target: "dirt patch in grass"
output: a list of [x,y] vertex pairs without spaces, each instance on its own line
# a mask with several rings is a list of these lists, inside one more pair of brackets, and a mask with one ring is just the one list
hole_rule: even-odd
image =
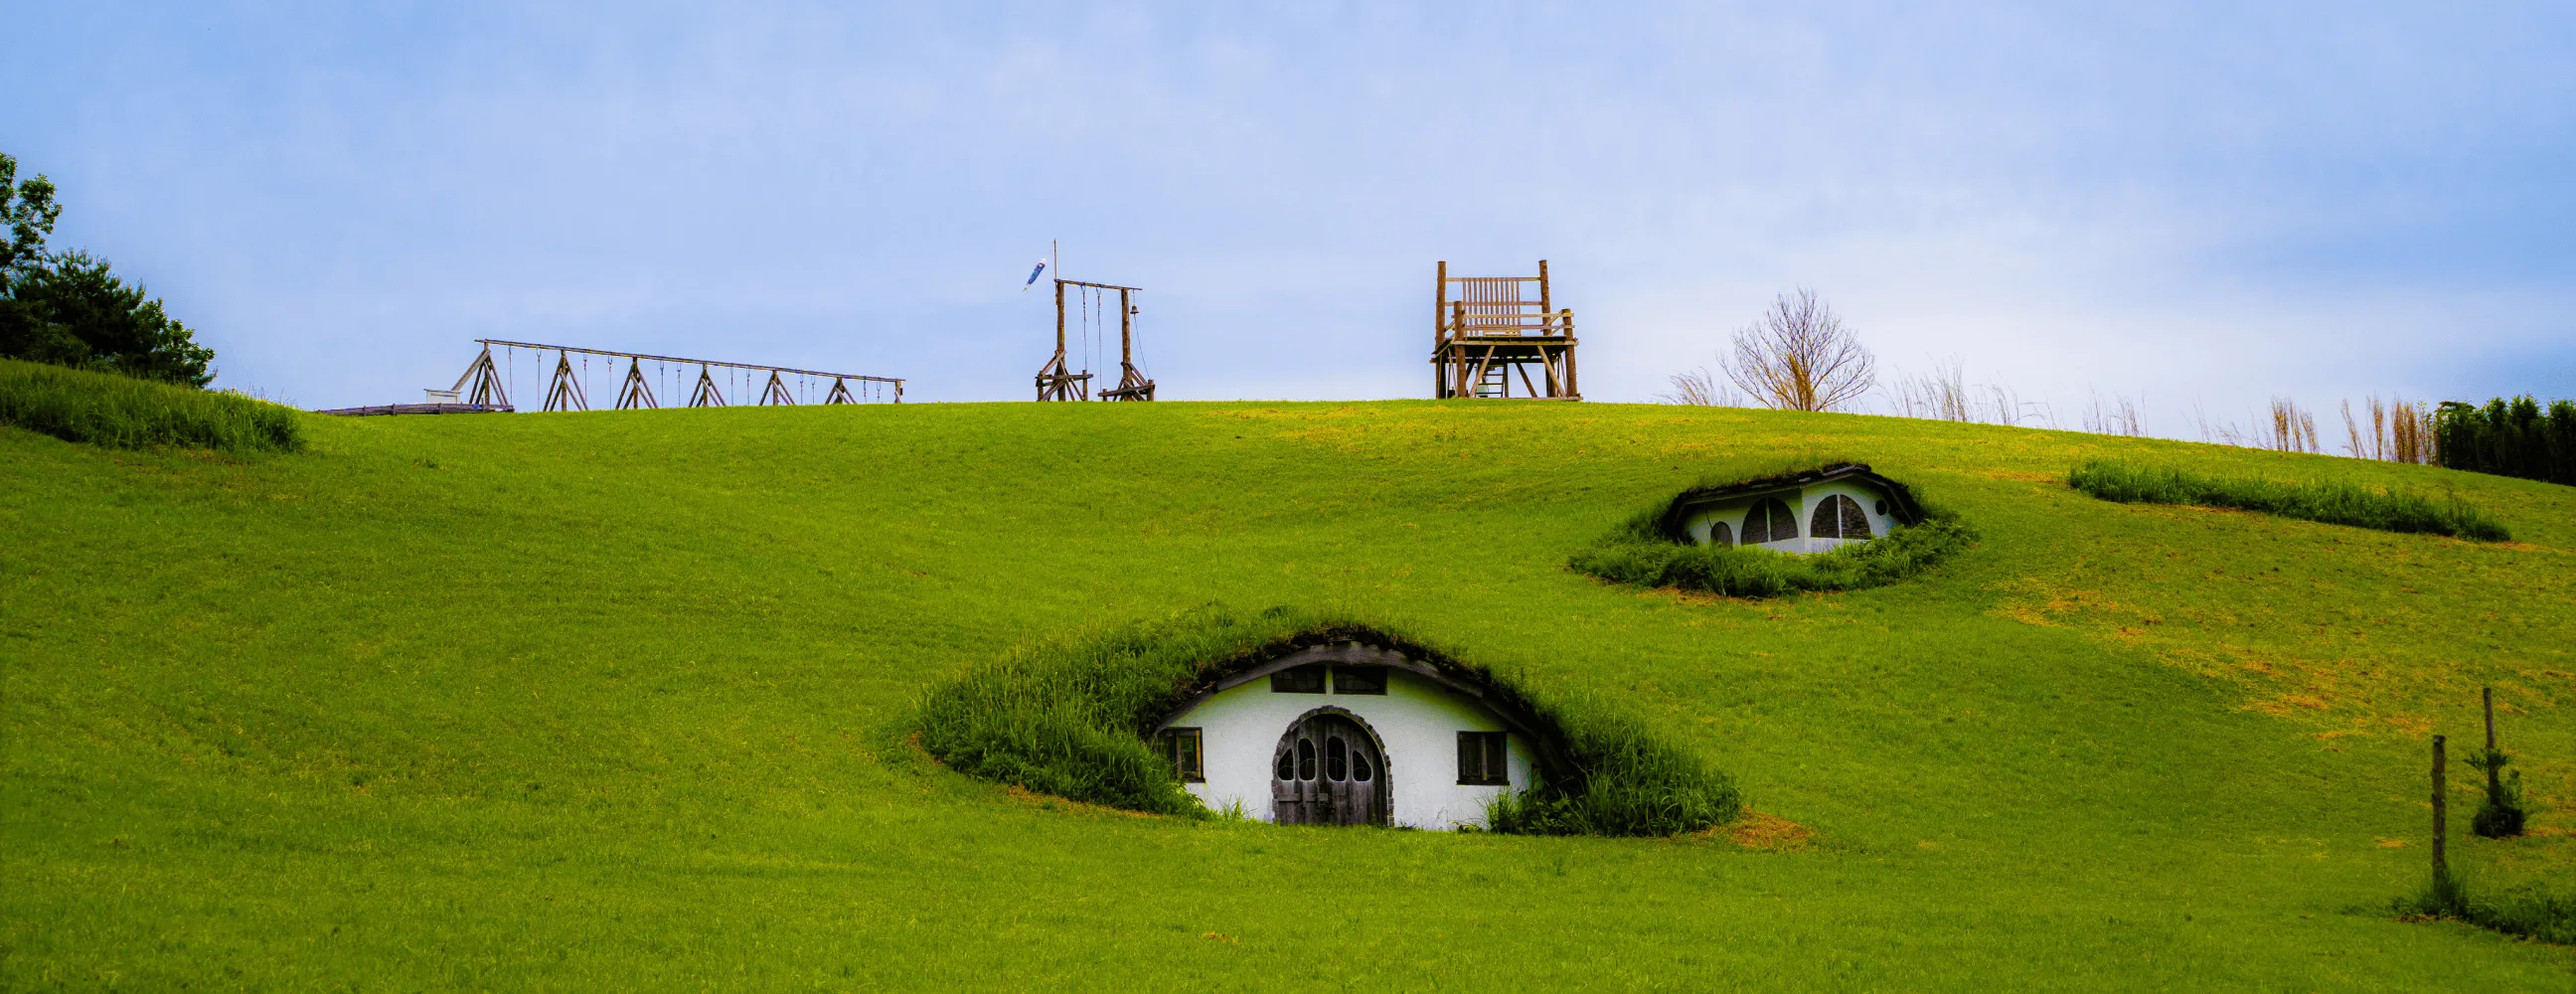
[[1772,852],[1793,852],[1809,848],[1817,834],[1811,827],[1770,814],[1747,808],[1736,822],[1710,829],[1707,834],[1720,834],[1744,849]]

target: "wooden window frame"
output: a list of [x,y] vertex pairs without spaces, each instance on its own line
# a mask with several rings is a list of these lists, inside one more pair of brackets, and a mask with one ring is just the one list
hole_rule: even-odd
[[1810,537],[1862,541],[1874,538],[1874,529],[1858,501],[1847,495],[1837,493],[1825,495],[1817,501],[1812,512],[1808,528]]
[[[1332,669],[1331,692],[1336,695],[1375,695],[1382,696],[1388,693],[1388,666],[1354,666],[1334,665]],[[1345,687],[1345,676],[1361,676],[1362,687],[1354,689]]]
[[[1270,674],[1271,692],[1276,693],[1321,694],[1326,692],[1326,665],[1322,663],[1313,663],[1281,670]],[[1311,677],[1311,686],[1306,685]]]
[[[1861,504],[1855,499],[1846,495],[1838,495],[1837,501],[1839,522],[1838,530],[1840,537],[1849,540],[1869,540],[1876,537],[1876,529]],[[1854,535],[1855,529],[1860,534]]]
[[[1204,731],[1198,727],[1177,727],[1164,729],[1158,739],[1158,750],[1173,766],[1183,783],[1206,783],[1204,768]],[[1180,747],[1185,740],[1189,745],[1186,751]]]
[[[1760,545],[1802,537],[1798,508],[1778,496],[1755,498],[1749,508],[1737,540],[1739,545]],[[1775,509],[1786,517],[1772,515]],[[1782,524],[1787,526],[1785,531],[1775,527]]]
[[1480,786],[1510,786],[1508,732],[1461,731],[1457,733],[1459,768],[1458,784]]

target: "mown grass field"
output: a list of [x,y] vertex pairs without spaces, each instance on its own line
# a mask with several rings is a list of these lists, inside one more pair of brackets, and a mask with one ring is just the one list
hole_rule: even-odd
[[[1397,402],[1360,404],[944,405],[308,420],[306,453],[249,458],[106,450],[0,428],[0,989],[935,989],[2246,990],[2576,990],[2576,951],[2385,912],[2425,881],[2427,733],[2475,739],[2477,687],[2490,682],[2541,812],[2527,840],[2453,842],[2473,887],[2576,879],[2576,489],[2440,470],[2129,439],[1879,418],[1640,406]],[[1553,693],[1592,695],[1648,717],[1738,779],[1752,808],[1814,831],[1793,846],[1310,829],[1149,817],[1053,804],[939,770],[897,738],[926,688],[1019,642],[1210,602],[1346,609],[1402,626]],[[1930,574],[1868,591],[1747,602],[1622,589],[1564,569],[1567,555],[1715,464],[1797,451],[1851,455],[1959,510],[1983,538]],[[2100,502],[2062,484],[2067,467],[2091,457],[2454,491],[2510,528],[2514,543],[2474,543],[2200,509]],[[2455,766],[2454,829],[2464,836],[2474,773]]]

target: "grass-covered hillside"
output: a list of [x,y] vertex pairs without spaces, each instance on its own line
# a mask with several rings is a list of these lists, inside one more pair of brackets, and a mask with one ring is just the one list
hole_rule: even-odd
[[[2425,883],[2428,733],[2472,745],[2479,686],[2490,684],[2540,812],[2525,840],[2467,839],[2475,773],[2455,765],[2454,856],[2475,889],[2576,883],[2576,489],[2434,469],[2074,434],[1865,417],[1602,405],[1404,402],[1365,404],[928,405],[306,420],[298,455],[111,450],[0,428],[0,990],[1337,989],[2567,991],[2576,951],[2386,911]],[[902,738],[927,690],[1023,644],[1216,602],[1244,612],[1280,605],[1380,620],[1556,697],[1632,714],[1733,777],[1754,813],[1709,837],[1647,840],[1315,829],[1140,815],[1055,802],[944,771]],[[1565,568],[1570,554],[1717,467],[1807,453],[1860,459],[1961,515],[1979,539],[1926,574],[1858,592],[1739,601],[1610,585]],[[2515,540],[2486,544],[2198,508],[2105,502],[2065,486],[2069,467],[2095,457],[2223,474],[2405,485],[2485,509]]]

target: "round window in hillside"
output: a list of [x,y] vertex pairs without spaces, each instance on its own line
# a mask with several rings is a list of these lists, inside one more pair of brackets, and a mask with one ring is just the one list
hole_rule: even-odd
[[1708,545],[1720,547],[1731,547],[1734,543],[1732,531],[1726,522],[1713,522],[1709,530]]

